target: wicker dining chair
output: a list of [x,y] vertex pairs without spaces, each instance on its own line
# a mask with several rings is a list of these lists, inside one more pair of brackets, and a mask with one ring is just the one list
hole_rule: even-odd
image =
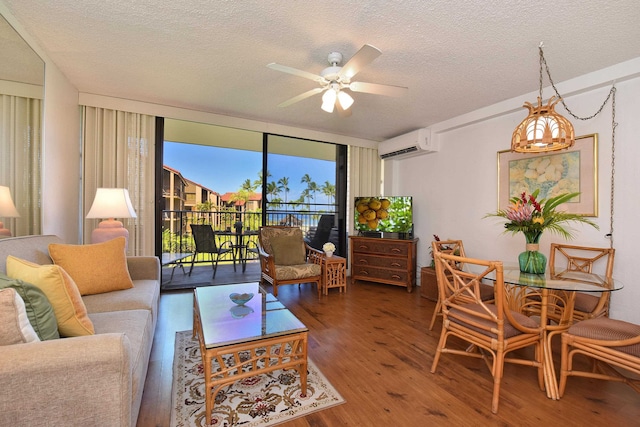
[[[432,251],[435,260],[435,253],[440,252],[464,257],[466,257],[462,240],[434,240],[432,243]],[[494,302],[494,290],[492,285],[481,283],[479,287],[482,300],[486,302]],[[436,321],[436,318],[442,314],[442,301],[445,296],[440,293],[440,288],[438,285],[438,299],[432,317],[429,328],[432,331]],[[454,267],[458,269],[463,269],[464,265],[455,265]]]
[[[491,411],[497,414],[501,382],[505,362],[536,367],[538,372],[538,381],[540,388],[544,390],[543,355],[543,328],[533,319],[521,313],[509,309],[507,293],[504,282],[502,262],[481,260],[457,256],[436,251],[434,255],[440,293],[445,296],[442,300],[443,327],[430,372],[435,373],[442,353],[448,353],[484,359],[493,377],[493,390]],[[481,299],[479,285],[489,274],[495,281],[495,303],[489,303]],[[506,356],[515,350],[531,346],[535,349],[532,360],[525,358],[527,353]],[[447,339],[452,336],[467,342],[472,345],[465,350],[460,348],[456,339],[452,347],[447,347]],[[464,264],[470,272],[459,270],[454,266]]]
[[[560,397],[564,394],[569,376],[574,376],[624,382],[640,393],[640,325],[604,317],[599,317],[578,322],[570,327],[566,332],[562,333],[561,362],[559,389]],[[588,357],[592,363],[589,371],[575,369],[573,357],[579,354]]]
[[[588,273],[599,273],[607,279],[611,279],[613,272],[615,249],[611,248],[603,248],[551,243],[550,248],[549,267],[551,276],[560,274],[564,271],[576,271]],[[610,292],[592,293],[577,292],[575,296],[573,314],[573,321],[579,321],[609,315]]]

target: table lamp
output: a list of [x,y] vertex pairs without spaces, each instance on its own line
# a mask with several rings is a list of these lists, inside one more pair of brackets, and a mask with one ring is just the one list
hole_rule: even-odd
[[135,218],[137,217],[132,205],[127,189],[119,188],[98,188],[96,192],[95,198],[86,218],[90,219],[95,218],[107,218],[99,223],[98,227],[92,231],[91,243],[101,243],[121,236],[125,237],[126,242],[125,247],[125,251],[127,246],[129,233],[127,229],[123,226],[122,222],[113,218]]
[[[0,217],[12,218],[16,217],[20,217],[20,215],[16,208],[12,199],[11,194],[9,187],[4,186],[0,186]],[[4,228],[4,224],[0,220],[0,236],[12,236],[12,232],[8,229]]]

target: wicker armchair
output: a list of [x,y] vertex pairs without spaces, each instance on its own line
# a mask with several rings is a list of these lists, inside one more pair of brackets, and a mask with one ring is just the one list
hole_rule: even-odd
[[298,227],[276,226],[262,226],[259,231],[259,254],[261,269],[261,283],[270,283],[273,287],[274,296],[278,295],[278,286],[289,284],[316,283],[319,297],[321,292],[322,269],[321,265],[324,254],[320,251],[312,248],[304,242],[302,231]]

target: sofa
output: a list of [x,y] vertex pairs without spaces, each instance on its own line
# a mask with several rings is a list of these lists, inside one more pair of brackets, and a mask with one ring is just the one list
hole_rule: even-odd
[[[157,257],[126,257],[126,265],[133,284],[133,288],[81,296],[96,334],[0,346],[0,426],[32,426],[39,425],[62,426],[135,426],[140,408],[157,318],[160,284],[160,264]],[[7,259],[9,255],[40,265],[53,263],[48,251],[50,243],[61,244],[61,239],[52,235],[0,238],[0,272],[7,273]]]

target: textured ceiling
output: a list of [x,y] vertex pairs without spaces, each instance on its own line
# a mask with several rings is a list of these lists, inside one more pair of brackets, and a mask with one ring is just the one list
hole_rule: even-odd
[[[508,1],[458,0],[377,0],[363,1],[325,0],[320,2],[261,0],[137,0],[0,0],[81,92],[150,102],[370,139],[380,140],[423,127],[538,89],[538,44],[544,41],[545,55],[556,83],[640,56],[640,3],[636,0],[605,1],[585,0],[512,0]],[[283,109],[276,105],[316,86],[313,81],[267,69],[266,64],[273,62],[316,73],[327,67],[327,53],[339,50],[347,60],[366,42],[382,50],[382,55],[356,76],[355,80],[409,87],[407,94],[399,99],[356,92],[350,118],[322,112],[320,94]]]

